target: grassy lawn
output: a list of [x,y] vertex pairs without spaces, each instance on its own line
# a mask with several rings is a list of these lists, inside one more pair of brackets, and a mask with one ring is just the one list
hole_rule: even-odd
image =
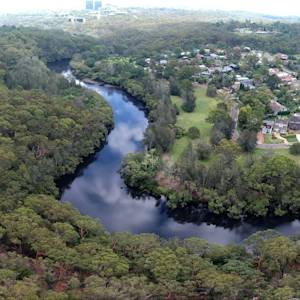
[[[198,88],[195,90],[196,100],[196,107],[193,113],[187,113],[181,110],[181,106],[182,102],[180,97],[172,97],[172,102],[178,106],[180,113],[177,117],[177,125],[187,130],[191,127],[197,127],[200,131],[201,135],[201,139],[208,140],[209,138],[210,131],[212,127],[211,123],[206,122],[209,112],[213,110],[216,106],[218,101],[217,98],[210,98],[206,96],[206,90],[203,88]],[[171,153],[172,159],[176,161],[180,156],[183,151],[188,144],[189,139],[186,137],[177,140],[174,145],[172,149]]]
[[273,138],[271,134],[265,134],[264,137],[265,144],[280,144],[284,142],[275,138]]
[[289,141],[287,142],[294,143],[298,142],[298,140],[296,136],[297,135],[288,135],[287,137],[286,135],[286,139]]
[[272,155],[276,154],[281,155],[287,156],[289,158],[295,160],[299,165],[300,163],[300,156],[295,156],[290,154],[289,149],[280,149],[272,150],[256,149],[254,153],[255,156],[260,157],[267,154]]

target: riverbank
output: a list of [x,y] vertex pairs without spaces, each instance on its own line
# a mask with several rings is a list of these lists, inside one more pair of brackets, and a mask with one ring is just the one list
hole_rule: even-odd
[[230,220],[222,216],[212,215],[203,207],[172,210],[168,208],[164,199],[158,200],[154,198],[140,195],[135,195],[128,190],[119,174],[120,166],[124,156],[128,153],[135,153],[143,150],[143,135],[148,125],[145,113],[134,105],[134,99],[118,88],[102,85],[87,85],[86,87],[100,93],[105,100],[110,104],[114,112],[114,127],[107,138],[107,142],[101,150],[95,153],[87,163],[78,169],[78,173],[66,185],[61,196],[62,202],[69,202],[84,214],[100,219],[109,232],[127,231],[133,233],[155,233],[164,238],[179,237],[177,238],[198,237],[203,238],[210,242],[222,244],[239,243],[250,235],[260,230],[273,229],[285,234],[296,234],[300,229],[300,223],[296,218],[269,219],[269,222],[257,219],[238,221]]
[[[91,162],[96,153],[102,149],[107,142],[107,138],[114,126],[113,121],[113,117],[111,108],[109,106],[99,94],[95,93],[94,92],[93,97],[96,97],[95,100],[101,102],[101,104],[106,110],[105,117],[103,115],[103,119],[105,118],[105,122],[102,124],[105,128],[98,128],[94,133],[90,135],[89,146],[84,153],[80,153],[76,159],[77,163],[72,168],[61,174],[55,179],[55,183],[59,191],[59,198],[63,192],[63,187],[69,184],[75,177],[79,175],[81,170]],[[62,74],[67,80],[70,80],[68,72],[65,72],[68,68],[70,60],[65,60],[61,61],[55,62],[48,64],[48,68],[58,74]],[[77,88],[85,92],[88,90],[78,84],[77,83]],[[82,101],[79,94],[79,100],[77,101]],[[93,84],[97,84],[94,81]],[[82,100],[85,101],[85,99]]]

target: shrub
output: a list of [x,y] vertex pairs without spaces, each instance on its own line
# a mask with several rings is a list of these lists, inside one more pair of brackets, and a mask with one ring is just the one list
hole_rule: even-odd
[[217,94],[217,89],[215,85],[209,84],[207,88],[206,94],[207,96],[212,98],[216,96]]
[[293,144],[290,148],[290,153],[293,155],[300,155],[300,143],[297,143]]
[[209,158],[212,151],[212,146],[210,144],[202,142],[198,142],[200,143],[196,146],[196,150],[197,158],[200,160],[205,160]]
[[195,139],[200,138],[200,132],[198,128],[194,127],[190,127],[188,130],[187,135],[190,139],[194,140]]

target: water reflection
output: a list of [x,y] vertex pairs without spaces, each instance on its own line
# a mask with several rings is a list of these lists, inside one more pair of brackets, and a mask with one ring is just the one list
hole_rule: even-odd
[[66,183],[61,197],[62,201],[69,201],[83,213],[99,219],[109,231],[128,231],[134,233],[140,233],[151,232],[167,238],[176,236],[182,238],[193,236],[204,238],[210,242],[226,244],[239,242],[258,230],[273,228],[285,234],[295,234],[300,231],[300,222],[296,220],[287,220],[278,225],[278,222],[261,223],[257,222],[249,223],[233,223],[225,222],[222,218],[209,220],[204,210],[199,209],[194,212],[177,212],[171,214],[168,210],[164,201],[158,201],[151,197],[143,197],[136,199],[128,192],[119,174],[119,170],[122,158],[128,153],[140,151],[143,147],[143,136],[148,124],[145,113],[132,102],[129,96],[118,89],[108,86],[84,85],[100,94],[109,102],[113,110],[115,126],[108,138],[107,144],[85,165],[80,167],[72,181]]

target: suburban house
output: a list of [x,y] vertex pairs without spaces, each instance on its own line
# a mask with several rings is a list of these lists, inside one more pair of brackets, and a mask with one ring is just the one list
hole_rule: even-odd
[[288,125],[290,130],[300,131],[300,115],[299,113],[297,114],[293,114],[289,119],[289,123]]
[[168,64],[168,61],[164,59],[162,60],[160,60],[160,65],[165,66]]
[[287,72],[283,72],[276,68],[270,68],[269,70],[269,74],[270,76],[274,75],[282,82],[286,84],[290,84],[295,81],[297,80],[292,74]]
[[236,71],[239,70],[239,65],[235,64],[230,64],[229,66],[234,70]]
[[287,61],[289,58],[289,56],[285,54],[280,54],[282,53],[278,54],[278,58],[279,58],[284,61]]
[[277,75],[277,76],[282,82],[287,84],[291,83],[295,80],[297,79],[295,78],[290,74],[286,72],[279,72]]
[[197,60],[202,60],[204,57],[204,55],[198,53],[196,56]]
[[199,69],[202,71],[204,71],[208,70],[208,67],[202,64],[203,65],[199,65]]
[[247,77],[243,77],[239,75],[237,75],[236,78],[237,82],[239,82],[241,87],[245,88],[246,89],[252,89],[254,88],[253,81],[254,80],[252,80]]
[[265,134],[271,134],[274,126],[274,122],[275,124],[274,120],[264,120],[263,122],[262,133]]
[[286,107],[275,100],[271,100],[269,107],[272,112],[274,116],[277,116],[279,113],[287,111],[287,108]]
[[230,66],[226,66],[222,69],[222,73],[230,73],[234,71],[234,69]]
[[283,135],[285,135],[287,133],[288,129],[288,122],[290,122],[286,119],[283,119],[279,118],[275,121],[273,129],[273,132]]

